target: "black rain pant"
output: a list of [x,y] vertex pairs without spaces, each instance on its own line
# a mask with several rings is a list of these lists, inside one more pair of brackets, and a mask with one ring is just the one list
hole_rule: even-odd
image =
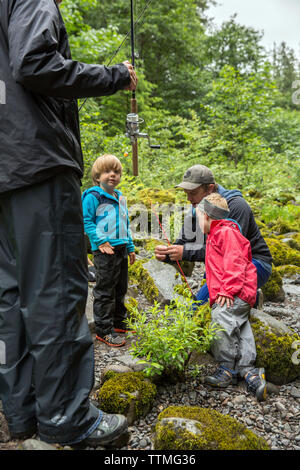
[[85,314],[87,290],[87,268],[81,205],[80,182],[76,174],[69,169],[42,183],[0,195],[0,396],[2,400],[4,413],[12,433],[26,432],[37,425],[41,439],[50,442],[71,443],[81,439],[93,431],[100,419],[101,412],[88,401],[94,378],[93,344]]
[[126,325],[124,322],[127,316],[127,310],[124,303],[128,285],[128,255],[126,245],[114,246],[114,254],[109,254],[98,252],[94,252],[94,264],[96,272],[96,284],[93,291],[94,299],[93,312],[94,314],[95,328],[97,335],[102,337],[110,333],[114,333],[114,327],[124,329],[126,329]]

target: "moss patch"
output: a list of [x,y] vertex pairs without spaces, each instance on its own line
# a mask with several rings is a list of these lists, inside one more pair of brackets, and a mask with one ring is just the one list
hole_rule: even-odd
[[[154,446],[155,450],[268,450],[269,446],[264,439],[257,436],[243,425],[233,418],[229,416],[224,416],[220,413],[214,410],[197,407],[189,407],[171,406],[158,415],[158,421],[156,425],[156,432]],[[167,425],[162,423],[163,419],[172,417],[184,418],[193,420],[197,422],[197,427],[201,432],[198,434],[194,434],[184,429],[180,432],[170,423]]]
[[300,267],[298,266],[290,265],[286,265],[284,266],[279,266],[277,269],[278,273],[283,277],[285,276],[288,277],[293,276],[297,274],[300,274]]
[[262,288],[265,300],[274,301],[275,301],[279,298],[278,297],[282,291],[282,277],[280,272],[279,269],[274,266],[272,268],[272,273],[268,281]]
[[280,241],[273,238],[268,238],[265,240],[271,252],[273,259],[274,265],[277,266],[292,264],[300,267],[300,253],[296,250],[289,247],[284,243]]
[[129,282],[132,284],[138,285],[146,297],[150,302],[154,302],[159,297],[159,292],[153,280],[146,269],[145,269],[143,265],[147,260],[137,260],[133,265],[129,266],[128,270],[129,276]]
[[[134,400],[135,414],[137,418],[143,416],[146,410],[147,411],[151,405],[156,394],[156,386],[145,378],[142,373],[136,372],[131,372],[120,374],[116,374],[111,371],[109,380],[105,381],[98,394],[98,400],[100,407],[104,412],[111,413],[120,413],[126,415],[130,407],[132,400]],[[136,392],[138,392],[138,396],[137,398]]]
[[264,367],[266,372],[266,376],[269,381],[278,385],[288,383],[300,376],[300,365],[293,364],[292,360],[292,356],[294,352],[292,345],[295,341],[299,341],[300,339],[299,335],[295,334],[281,334],[277,333],[258,319],[251,316],[250,321],[255,340],[257,353],[256,364],[257,367]]

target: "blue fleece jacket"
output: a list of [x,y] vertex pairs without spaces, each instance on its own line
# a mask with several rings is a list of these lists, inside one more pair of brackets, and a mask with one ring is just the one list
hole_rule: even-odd
[[[83,218],[85,231],[90,240],[91,246],[93,251],[97,251],[100,245],[108,241],[112,246],[116,246],[126,244],[128,253],[133,252],[135,249],[131,236],[126,199],[119,190],[115,190],[117,198],[111,195],[98,186],[95,186],[85,191],[82,195]],[[98,193],[98,196],[92,193]]]

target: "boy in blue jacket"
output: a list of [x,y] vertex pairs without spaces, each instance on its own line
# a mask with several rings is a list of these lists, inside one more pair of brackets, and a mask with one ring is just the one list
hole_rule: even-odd
[[124,302],[128,284],[128,255],[131,264],[135,263],[135,249],[130,232],[127,206],[125,197],[116,188],[120,182],[122,171],[122,165],[118,158],[113,155],[106,154],[97,158],[92,168],[92,177],[94,186],[83,193],[82,198],[83,213],[85,232],[89,237],[94,257],[94,264],[96,271],[96,283],[94,289],[94,302],[93,309],[96,333],[96,339],[112,347],[119,347],[125,345],[125,339],[119,334],[126,333],[126,321],[127,312]]

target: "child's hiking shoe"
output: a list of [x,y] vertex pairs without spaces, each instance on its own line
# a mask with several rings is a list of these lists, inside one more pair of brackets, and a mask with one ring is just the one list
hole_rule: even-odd
[[204,382],[205,383],[213,387],[224,388],[225,388],[230,385],[236,385],[237,383],[237,374],[221,365],[216,372],[211,376],[209,376],[205,377]]
[[126,342],[124,338],[122,338],[116,333],[110,333],[103,336],[96,335],[96,339],[112,347],[120,347],[124,346]]
[[263,401],[266,399],[267,393],[267,386],[265,378],[265,369],[263,368],[257,368],[250,371],[245,375],[245,379],[248,391],[255,395],[258,401]]
[[121,328],[115,327],[114,330],[117,333],[125,334],[128,333],[135,333],[137,332],[132,329],[128,327],[126,328]]

